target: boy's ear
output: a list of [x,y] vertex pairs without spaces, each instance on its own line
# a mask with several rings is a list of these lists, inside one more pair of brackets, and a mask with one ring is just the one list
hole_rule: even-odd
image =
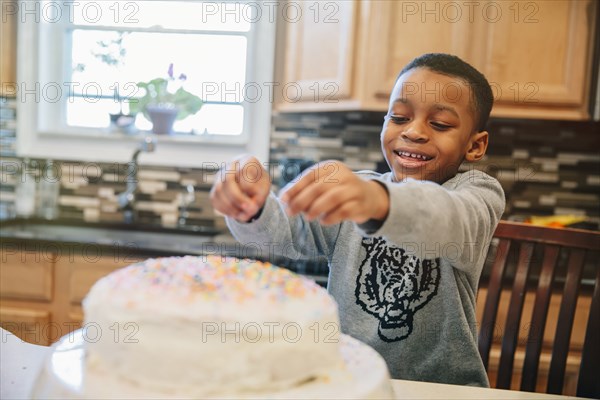
[[465,156],[465,160],[469,162],[473,162],[478,161],[485,155],[487,149],[488,143],[488,131],[482,131],[472,134],[470,138],[467,146],[467,150]]

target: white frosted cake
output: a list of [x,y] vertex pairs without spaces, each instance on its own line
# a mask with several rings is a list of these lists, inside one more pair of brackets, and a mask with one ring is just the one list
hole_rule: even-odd
[[284,397],[305,398],[385,398],[391,395],[388,372],[384,361],[374,350],[340,333],[337,305],[331,296],[313,281],[267,263],[215,256],[197,257],[186,256],[152,259],[118,270],[98,281],[89,292],[83,303],[85,321],[78,340],[63,338],[55,347],[32,397],[80,398],[112,397],[272,398]]
[[[325,291],[313,282],[267,263],[214,256],[194,257],[148,259],[147,260],[112,273],[95,284],[84,301],[85,326],[91,329],[97,324],[104,333],[98,342],[87,342],[87,369],[92,370],[98,368],[112,371],[142,386],[162,391],[183,388],[191,394],[206,395],[226,390],[234,392],[280,389],[324,374],[341,363],[339,348],[339,323],[336,303]],[[118,327],[120,331],[118,341],[113,334]]]

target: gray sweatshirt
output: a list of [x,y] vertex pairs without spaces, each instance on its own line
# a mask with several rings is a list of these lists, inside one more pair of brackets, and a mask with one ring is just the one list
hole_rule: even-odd
[[259,218],[247,224],[228,218],[227,223],[233,235],[243,244],[258,248],[264,253],[295,259],[318,256],[327,256],[329,267],[328,289],[339,305],[341,331],[366,343],[379,352],[386,361],[393,378],[468,385],[490,386],[477,347],[475,305],[478,282],[494,230],[504,210],[505,202],[503,190],[497,180],[480,171],[472,170],[455,176],[441,185],[433,182],[408,179],[400,183],[393,182],[391,173],[358,172],[363,179],[375,179],[384,184],[388,190],[390,202],[389,214],[383,224],[356,224],[351,221],[325,227],[314,221],[308,223],[302,216],[288,217],[276,196],[271,192]]

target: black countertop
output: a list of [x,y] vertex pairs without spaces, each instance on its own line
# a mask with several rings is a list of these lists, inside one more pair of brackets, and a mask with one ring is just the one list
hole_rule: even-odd
[[14,219],[0,221],[0,245],[5,255],[19,251],[34,252],[41,254],[53,254],[57,257],[72,257],[77,254],[92,262],[102,257],[110,257],[117,261],[134,263],[150,257],[180,256],[187,255],[216,255],[256,259],[270,262],[311,277],[321,284],[326,285],[328,271],[327,262],[323,259],[301,260],[292,260],[270,254],[262,254],[256,246],[245,246],[237,242],[228,231],[224,231],[209,227],[194,226],[166,227],[154,225],[110,223],[88,223],[81,221],[58,220],[48,221],[36,219]]

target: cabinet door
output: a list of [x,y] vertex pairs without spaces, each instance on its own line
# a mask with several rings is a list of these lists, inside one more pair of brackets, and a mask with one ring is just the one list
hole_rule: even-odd
[[2,1],[0,32],[0,96],[9,95],[14,95],[15,91],[16,77],[16,52],[17,30],[17,16],[16,11],[20,5],[15,1]]
[[83,320],[83,312],[81,306],[81,302],[95,282],[117,269],[142,260],[144,258],[116,249],[107,250],[113,255],[103,255],[85,256],[76,253],[70,257],[59,260],[56,265],[57,279],[57,286],[60,290],[60,294],[57,293],[56,306],[56,311],[53,316],[53,321],[63,327],[63,334],[79,328]]
[[2,261],[0,265],[0,297],[8,299],[18,299],[42,301],[51,301],[53,292],[53,267],[57,255],[51,249],[39,251],[35,250],[30,251],[26,250],[22,251],[17,251],[17,245],[8,244],[3,243]]
[[495,92],[494,115],[557,118],[586,118],[589,92],[589,67],[591,63],[591,47],[594,29],[594,19],[596,3],[589,0],[547,0],[543,1],[495,2],[501,5],[502,15],[496,22],[483,25],[481,35],[487,37],[486,47],[481,53],[483,69]]
[[314,2],[286,2],[281,5],[282,22],[285,26],[286,40],[283,83],[279,89],[284,94],[279,102],[281,107],[293,106],[296,102],[321,104],[332,103],[349,98],[352,92],[352,81],[354,54],[355,50],[354,43],[358,3],[353,1]]
[[130,255],[123,257],[109,257],[105,256],[92,260],[87,260],[79,256],[70,265],[69,291],[69,302],[73,305],[79,305],[95,282],[115,270],[141,260]]
[[49,345],[51,342],[51,337],[58,328],[50,323],[50,313],[46,311],[24,308],[15,308],[2,306],[0,309],[0,326],[4,329],[10,332],[21,339],[30,343],[41,345]]
[[480,39],[472,34],[472,24],[460,3],[453,1],[419,2],[391,1],[372,1],[364,9],[369,15],[365,20],[368,45],[365,52],[366,56],[361,58],[363,63],[362,83],[368,108],[386,110],[390,94],[400,70],[412,59],[425,53],[438,52],[455,54],[468,62],[471,58],[473,43]]

